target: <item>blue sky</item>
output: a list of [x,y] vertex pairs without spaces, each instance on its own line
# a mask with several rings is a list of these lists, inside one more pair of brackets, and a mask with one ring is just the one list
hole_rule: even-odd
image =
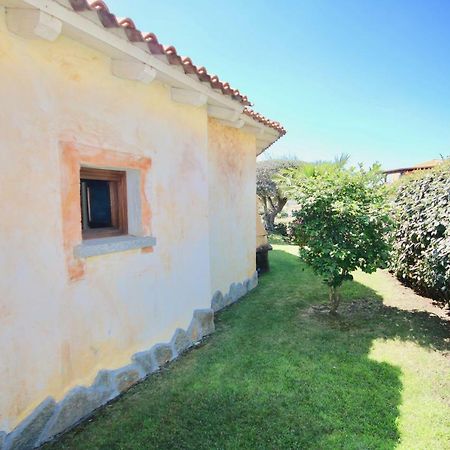
[[303,160],[331,159],[342,152],[350,154],[353,162],[371,163],[378,160],[386,168],[405,166],[450,154],[450,0],[312,0],[282,1],[230,0],[218,3],[204,0],[180,1],[128,0],[107,0],[109,7],[116,15],[131,17],[142,31],[153,31],[164,45],[174,45],[180,54],[191,57],[196,65],[202,65],[247,95],[258,112],[281,122],[289,132],[268,151],[268,157],[295,156]]

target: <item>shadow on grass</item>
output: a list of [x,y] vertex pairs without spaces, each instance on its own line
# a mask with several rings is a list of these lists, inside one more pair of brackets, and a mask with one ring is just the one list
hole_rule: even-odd
[[374,339],[395,338],[416,342],[422,346],[443,349],[447,328],[442,320],[424,313],[407,312],[382,305],[382,298],[364,285],[354,282],[349,283],[342,289],[347,304],[362,299],[370,305],[351,314],[334,317],[305,313],[311,305],[326,301],[327,293],[319,280],[292,255],[275,249],[271,255],[272,270],[261,278],[259,287],[240,302],[219,314],[217,318],[217,332],[202,347],[190,352],[161,373],[132,388],[124,397],[98,413],[92,421],[81,426],[46,448],[63,449],[198,449],[276,448],[347,449],[394,449],[400,440],[397,425],[402,388],[400,368],[370,360],[368,356]]

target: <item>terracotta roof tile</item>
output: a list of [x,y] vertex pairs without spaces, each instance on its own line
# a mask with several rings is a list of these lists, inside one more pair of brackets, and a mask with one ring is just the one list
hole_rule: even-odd
[[118,24],[123,27],[131,29],[136,30],[136,27],[132,19],[128,18],[117,18]]
[[150,53],[154,54],[155,55],[160,55],[164,54],[164,50],[163,46],[159,43],[157,38],[155,34],[153,33],[142,33],[143,38],[145,42],[147,42]]
[[249,108],[245,108],[243,113],[266,126],[268,126],[274,129],[279,132],[280,136],[280,137],[286,134],[286,130],[280,123],[266,118],[262,115],[261,114],[256,112]]
[[[227,83],[220,80],[218,76],[209,74],[203,66],[197,67],[190,58],[180,56],[174,46],[163,47],[160,43],[154,33],[145,33],[138,30],[133,20],[129,18],[118,18],[110,11],[106,3],[100,0],[91,1],[85,0],[69,0],[73,10],[80,13],[86,11],[96,11],[102,26],[109,29],[116,28],[122,28],[130,42],[142,42],[147,44],[149,53],[158,56],[164,55],[168,63],[172,65],[180,66],[186,74],[197,77],[199,81],[207,83],[214,89],[247,107],[252,105],[247,97],[238,90],[233,88]],[[277,122],[272,121],[247,108],[243,112],[255,120],[278,131],[282,135],[286,133],[285,129]]]

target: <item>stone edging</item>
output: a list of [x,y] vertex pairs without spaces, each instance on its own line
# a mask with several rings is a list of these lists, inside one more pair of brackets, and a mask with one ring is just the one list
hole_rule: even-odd
[[83,420],[92,415],[95,410],[112,400],[149,375],[158,371],[162,366],[175,359],[190,348],[197,342],[215,331],[214,318],[214,313],[235,302],[258,285],[258,275],[256,271],[253,276],[241,283],[232,283],[229,290],[225,295],[218,291],[213,295],[210,309],[201,309],[193,311],[193,317],[187,331],[180,328],[176,329],[171,341],[167,343],[156,344],[151,349],[134,354],[131,358],[131,363],[121,368],[113,370],[100,370],[91,387],[77,386],[70,390],[58,404],[49,396],[25,419],[12,431],[8,434],[0,431],[0,450],[29,450],[39,446],[73,427]]
[[258,273],[255,271],[252,277],[247,279],[241,283],[232,283],[229,289],[228,293],[224,294],[219,290],[214,293],[211,303],[211,307],[215,313],[226,307],[232,304],[238,300],[242,297],[248,292],[255,288],[258,284]]

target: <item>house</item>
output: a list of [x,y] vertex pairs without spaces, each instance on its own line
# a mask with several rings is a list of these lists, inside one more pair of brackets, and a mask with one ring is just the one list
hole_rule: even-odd
[[403,176],[409,174],[413,172],[427,170],[431,169],[442,163],[443,159],[432,159],[434,160],[427,161],[413,166],[388,170],[383,172],[385,176],[386,182],[391,183],[397,180]]
[[252,111],[247,97],[187,58],[181,58],[174,47],[162,47],[154,34],[139,32],[131,19],[117,19],[102,1],[70,0],[0,0],[0,80],[1,230],[0,363],[0,449],[31,449],[70,427],[214,330],[214,312],[244,295],[258,283],[255,268],[255,157],[285,133],[282,126]]

